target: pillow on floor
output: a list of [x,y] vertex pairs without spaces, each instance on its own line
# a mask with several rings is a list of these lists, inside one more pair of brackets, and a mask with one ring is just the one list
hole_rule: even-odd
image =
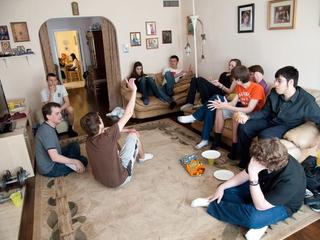
[[296,145],[301,148],[307,148],[311,147],[315,144],[317,136],[319,135],[319,131],[315,124],[311,122],[307,122],[297,127],[292,129],[285,133],[284,138],[292,142]]

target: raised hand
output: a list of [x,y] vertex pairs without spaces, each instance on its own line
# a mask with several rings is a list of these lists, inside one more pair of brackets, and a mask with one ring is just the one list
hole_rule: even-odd
[[135,78],[131,78],[128,80],[126,80],[128,88],[132,90],[133,91],[137,91],[137,89],[136,85],[134,81],[137,79]]
[[216,190],[216,192],[212,195],[209,197],[208,198],[209,202],[213,202],[213,201],[217,200],[218,205],[220,203],[222,198],[224,194],[224,190],[220,185]]
[[229,105],[229,104],[225,98],[223,99],[226,101],[221,101],[220,98],[215,99],[217,100],[209,100],[207,105],[210,110],[213,111],[215,109],[228,109]]
[[241,124],[245,124],[249,119],[249,116],[243,113],[240,114],[236,117],[238,118],[235,118],[236,121]]

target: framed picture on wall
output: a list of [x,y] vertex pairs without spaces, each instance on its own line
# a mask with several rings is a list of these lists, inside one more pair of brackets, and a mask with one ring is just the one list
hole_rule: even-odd
[[154,21],[147,21],[146,23],[145,21],[146,27],[146,35],[156,35],[156,22]]
[[5,40],[9,40],[9,36],[8,29],[6,25],[2,25],[1,27],[0,25],[0,41]]
[[247,4],[249,5],[244,5],[238,6],[238,33],[241,33],[254,32],[254,4]]
[[149,49],[157,49],[158,47],[158,38],[147,38],[146,41],[146,48]]
[[14,42],[21,42],[30,41],[27,25],[27,23],[25,22],[12,22],[10,23],[13,36]]
[[130,32],[130,45],[133,46],[141,46],[141,33],[139,32]]
[[10,41],[1,41],[1,49],[3,54],[11,54],[12,50],[11,51]]
[[72,13],[74,15],[79,15],[79,10],[78,3],[77,2],[73,2],[71,3]]
[[296,1],[294,0],[274,0],[268,2],[268,28],[269,30],[278,29],[292,29],[294,28],[295,20],[295,11]]
[[166,31],[162,31],[162,43],[165,44],[171,44],[172,42],[172,31],[170,30],[164,30]]

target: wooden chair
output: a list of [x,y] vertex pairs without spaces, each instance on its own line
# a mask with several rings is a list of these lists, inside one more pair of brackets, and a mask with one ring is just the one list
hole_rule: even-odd
[[77,68],[75,70],[71,70],[71,69],[67,67],[66,70],[66,77],[68,82],[78,81],[82,81],[82,77],[81,68],[79,61],[78,60]]

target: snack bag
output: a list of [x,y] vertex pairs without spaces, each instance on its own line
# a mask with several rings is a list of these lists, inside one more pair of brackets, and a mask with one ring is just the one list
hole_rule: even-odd
[[205,170],[205,166],[199,161],[195,155],[188,155],[179,160],[182,165],[186,170],[189,174],[191,176],[198,176],[203,174]]

